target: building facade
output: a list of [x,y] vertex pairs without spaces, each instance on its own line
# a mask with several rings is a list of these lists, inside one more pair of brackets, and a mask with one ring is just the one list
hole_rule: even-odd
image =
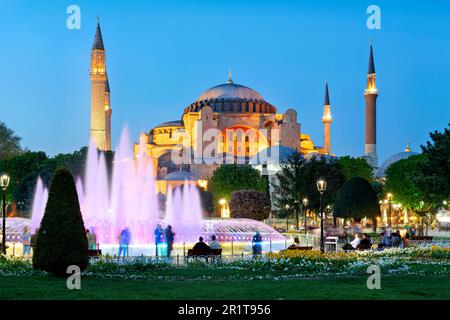
[[[208,180],[219,166],[225,163],[249,164],[252,158],[257,154],[274,146],[283,146],[305,154],[330,154],[324,148],[315,146],[309,135],[301,133],[301,126],[298,120],[297,112],[293,109],[288,109],[283,113],[279,113],[274,105],[266,101],[260,93],[248,87],[234,83],[230,73],[228,82],[206,90],[196,101],[185,107],[180,119],[161,124],[152,129],[147,133],[142,133],[134,151],[137,156],[140,152],[141,148],[145,148],[147,156],[153,159],[155,171],[158,179],[162,180],[169,174],[175,171],[187,171],[200,180]],[[328,103],[323,123],[328,126],[331,124],[331,115]],[[330,150],[331,141],[330,132],[328,127],[327,136],[328,150]],[[273,154],[272,159],[281,155]]]

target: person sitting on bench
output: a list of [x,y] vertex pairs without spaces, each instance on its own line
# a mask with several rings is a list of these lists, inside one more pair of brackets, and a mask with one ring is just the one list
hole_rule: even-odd
[[371,249],[372,245],[372,242],[370,237],[368,234],[364,233],[362,236],[362,238],[360,241],[360,242],[357,247],[358,250],[366,250]]
[[216,236],[214,235],[212,235],[210,244],[209,245],[210,249],[212,250],[216,250],[221,249],[221,245],[220,244],[217,240]]
[[294,250],[300,247],[300,242],[298,237],[295,237],[294,239],[294,243],[288,247],[288,250]]
[[198,253],[198,252],[202,253],[207,254],[210,252],[210,247],[202,240],[204,240],[203,237],[200,237],[199,240],[200,241],[196,243],[193,248],[193,252]]

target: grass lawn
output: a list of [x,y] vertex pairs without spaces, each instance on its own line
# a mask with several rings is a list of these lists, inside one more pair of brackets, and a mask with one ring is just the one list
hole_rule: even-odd
[[146,279],[138,280],[110,279],[87,277],[82,279],[82,289],[71,291],[66,289],[66,279],[57,279],[47,276],[32,276],[16,277],[8,276],[0,278],[0,299],[131,299],[166,299],[173,300],[196,299],[330,299],[450,299],[450,276],[413,276],[387,275],[381,277],[381,290],[367,290],[366,285],[367,276],[341,277],[305,278],[285,280],[234,280],[212,279],[204,280],[187,276],[192,270],[171,270],[171,275],[176,277],[169,280]]

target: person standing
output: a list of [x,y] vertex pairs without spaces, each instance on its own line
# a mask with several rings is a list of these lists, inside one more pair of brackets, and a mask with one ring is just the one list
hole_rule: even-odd
[[21,239],[23,246],[23,256],[29,256],[31,253],[31,235],[28,227],[25,227],[22,234]]
[[122,230],[120,235],[119,238],[119,252],[118,256],[120,260],[120,258],[123,253],[123,258],[125,258],[128,254],[128,248],[131,236],[129,231],[128,228],[126,228]]
[[157,258],[159,255],[160,246],[162,238],[162,228],[160,224],[158,224],[155,229],[154,231],[155,243],[155,254]]
[[35,228],[35,232],[31,235],[30,240],[30,246],[33,251],[33,254],[35,249],[35,248],[38,235],[39,231],[38,227],[36,230]]
[[169,259],[171,255],[171,251],[173,250],[173,245],[175,233],[173,231],[171,225],[168,225],[166,229],[165,230],[165,237],[167,244],[167,256]]
[[262,238],[258,230],[255,234],[253,237],[252,242],[252,246],[253,254],[255,258],[259,255],[262,255]]
[[88,244],[89,250],[91,250],[93,251],[97,250],[97,242],[96,235],[94,229],[95,228],[91,228],[91,229],[88,236]]

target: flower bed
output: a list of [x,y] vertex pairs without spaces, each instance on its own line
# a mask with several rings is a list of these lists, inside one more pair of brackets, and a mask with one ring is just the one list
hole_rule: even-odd
[[[335,252],[322,254],[318,251],[302,251],[294,250],[268,254],[257,259],[250,257],[243,258],[238,260],[217,262],[212,264],[208,264],[202,261],[194,261],[185,267],[179,268],[165,260],[160,259],[140,258],[133,260],[120,261],[107,257],[94,260],[83,274],[83,276],[109,278],[170,280],[177,279],[192,279],[207,280],[212,278],[216,279],[231,280],[242,279],[246,280],[265,279],[288,279],[299,277],[366,275],[367,269],[370,265],[378,265],[383,274],[450,275],[450,248],[446,246],[438,246],[434,245],[402,249],[388,249],[381,251],[371,251]],[[10,259],[0,258],[0,276],[20,276],[35,275],[44,273],[33,269],[29,260]]]

